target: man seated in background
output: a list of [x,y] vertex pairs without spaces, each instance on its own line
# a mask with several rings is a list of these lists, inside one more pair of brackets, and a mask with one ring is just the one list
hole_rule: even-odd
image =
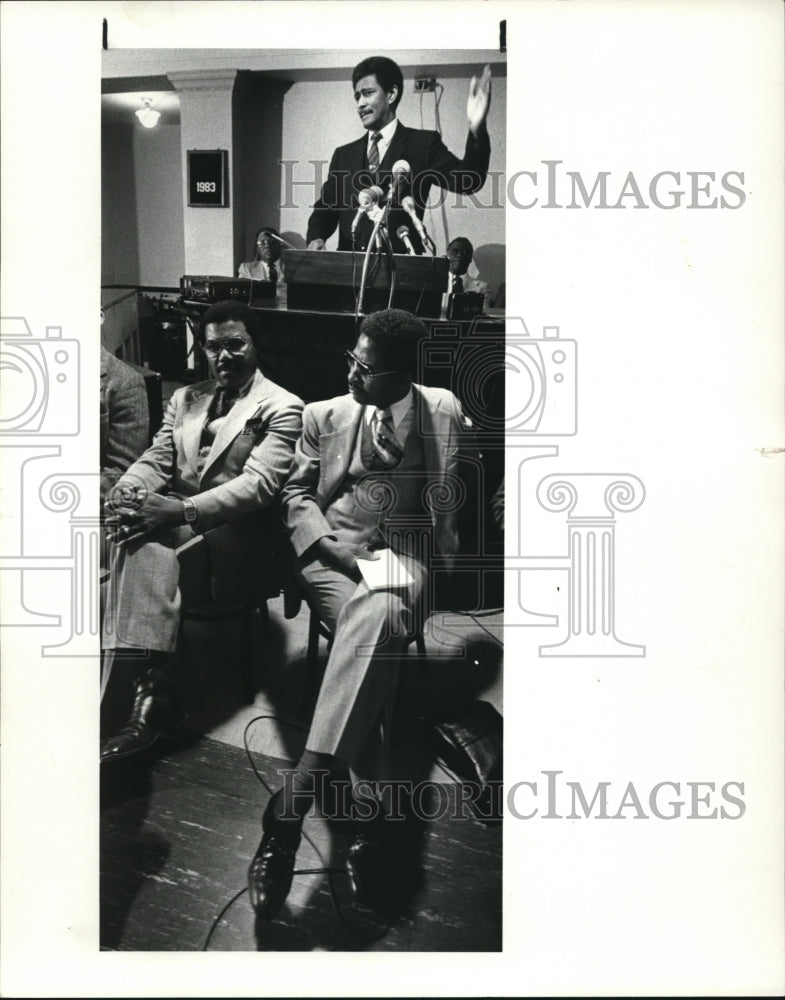
[[306,241],[309,249],[324,249],[326,240],[338,229],[338,250],[365,249],[373,230],[367,215],[361,216],[353,232],[359,192],[372,185],[380,185],[386,193],[393,166],[400,161],[407,162],[409,178],[400,188],[399,199],[411,198],[411,209],[416,219],[400,208],[391,209],[388,226],[394,253],[407,253],[406,247],[396,233],[402,224],[407,226],[416,253],[423,253],[423,245],[419,231],[432,185],[467,194],[479,191],[485,183],[490,159],[490,143],[486,123],[491,97],[491,70],[487,65],[479,78],[472,76],[467,103],[468,134],[462,160],[449,151],[436,131],[409,128],[397,120],[397,111],[404,89],[402,70],[393,60],[383,56],[372,56],[359,63],[352,73],[352,87],[357,110],[365,135],[336,149],[330,162],[328,175],[308,222]]
[[175,649],[180,608],[178,545],[224,524],[233,529],[221,542],[239,557],[255,552],[254,541],[262,545],[260,515],[275,502],[290,470],[295,445],[301,429],[302,401],[265,377],[259,369],[258,345],[260,334],[257,314],[245,304],[229,301],[210,306],[201,320],[197,338],[207,356],[213,379],[177,390],[171,398],[161,428],[149,448],[118,481],[107,502],[115,545],[105,603],[102,637],[104,668],[102,688],[106,687],[114,660],[122,657],[136,678],[134,707],[127,723],[103,748],[101,761],[126,757],[150,746],[173,713],[174,694],[167,672],[167,655]]
[[237,277],[258,280],[272,281],[276,286],[284,283],[283,265],[280,259],[283,245],[277,232],[273,227],[266,226],[260,229],[255,240],[255,256],[253,261],[240,263]]
[[447,255],[449,262],[449,275],[448,294],[467,292],[478,292],[485,295],[487,284],[477,278],[469,277],[467,273],[473,259],[474,249],[473,245],[468,238],[460,236],[453,239],[447,247]]
[[449,315],[453,295],[472,292],[483,296],[483,302],[480,307],[484,307],[487,290],[487,284],[477,278],[469,277],[467,271],[473,259],[474,247],[468,238],[460,236],[453,239],[447,247],[447,255],[449,262],[448,289],[443,304],[445,309]]
[[[349,394],[307,406],[292,471],[282,493],[284,517],[297,558],[296,571],[312,606],[332,633],[333,642],[303,754],[292,779],[271,798],[263,817],[264,835],[249,869],[249,897],[258,915],[270,920],[284,902],[290,888],[303,820],[313,803],[320,776],[337,759],[350,766],[353,779],[378,779],[379,721],[397,687],[398,660],[415,621],[426,578],[429,551],[450,558],[458,549],[455,511],[438,506],[439,494],[456,474],[459,441],[464,424],[460,403],[450,391],[415,384],[420,342],[428,335],[423,322],[405,311],[390,309],[365,317],[354,351],[347,352]],[[372,820],[359,823],[347,863],[357,897],[371,901],[378,886],[383,844],[384,818],[380,810]],[[375,560],[375,550],[391,547],[411,577],[409,585],[371,589],[362,577],[358,560]],[[380,496],[391,502],[379,506]]]
[[149,424],[149,409],[144,380],[141,375],[101,346],[100,395],[100,500],[104,503],[110,490],[121,475],[144,450],[148,442]]

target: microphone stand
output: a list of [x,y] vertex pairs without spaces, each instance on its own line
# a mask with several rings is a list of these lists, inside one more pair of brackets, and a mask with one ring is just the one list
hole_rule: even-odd
[[360,289],[358,295],[356,317],[363,314],[364,297],[371,252],[375,245],[379,249],[379,243],[383,243],[386,250],[391,272],[391,278],[390,293],[388,299],[388,309],[391,305],[396,283],[396,277],[395,262],[387,229],[386,222],[390,206],[389,200],[383,209],[372,209],[367,213],[374,221],[374,227],[365,252]]
[[380,232],[386,248],[390,271],[390,288],[387,309],[391,308],[393,300],[397,282],[396,264],[392,247],[391,238],[389,232],[388,221],[393,198],[394,184],[392,182],[388,199],[385,205],[380,226]]

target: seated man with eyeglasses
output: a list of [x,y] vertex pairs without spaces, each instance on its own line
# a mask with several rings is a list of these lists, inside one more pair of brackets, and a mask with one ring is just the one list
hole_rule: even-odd
[[[423,322],[405,311],[390,309],[365,317],[354,351],[347,352],[349,394],[305,406],[303,434],[296,448],[294,466],[282,493],[284,518],[297,559],[297,573],[313,607],[332,632],[333,642],[304,751],[295,771],[270,801],[262,819],[264,835],[249,869],[250,900],[259,917],[270,919],[284,902],[290,887],[302,822],[311,807],[324,774],[337,758],[349,766],[357,793],[379,778],[380,718],[396,689],[398,666],[426,580],[429,550],[449,558],[457,553],[456,515],[444,501],[456,474],[459,441],[464,425],[460,404],[450,391],[415,384],[420,342],[428,335]],[[378,902],[385,826],[381,809],[370,806],[372,817],[363,823],[356,808],[356,835],[347,864],[355,893],[363,902]],[[372,590],[362,575],[357,560],[374,560],[375,549],[391,548],[412,578],[408,586],[395,586],[397,579]]]
[[[128,757],[150,746],[171,717],[175,693],[167,672],[167,656],[176,646],[181,600],[178,548],[194,537],[226,525],[216,556],[225,566],[230,580],[223,590],[231,590],[232,559],[265,549],[265,511],[273,506],[288,475],[302,423],[302,401],[267,378],[259,369],[259,322],[257,314],[242,302],[226,301],[211,306],[202,317],[197,338],[206,354],[213,379],[174,392],[160,429],[148,450],[121,476],[107,500],[107,520],[115,546],[106,594],[102,630],[103,671],[102,694],[116,660],[123,659],[126,673],[136,677],[133,709],[127,724],[104,745],[101,762]],[[244,603],[242,593],[229,603]]]

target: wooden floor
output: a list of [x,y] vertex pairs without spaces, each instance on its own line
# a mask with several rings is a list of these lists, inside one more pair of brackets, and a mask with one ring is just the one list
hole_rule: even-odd
[[[269,795],[255,777],[243,747],[246,738],[256,763],[271,788],[280,787],[279,768],[298,758],[303,749],[309,712],[303,696],[313,672],[306,659],[308,616],[305,606],[294,620],[285,619],[282,598],[268,601],[269,620],[255,622],[252,655],[256,692],[254,704],[244,701],[241,677],[249,656],[236,622],[212,624],[189,623],[175,667],[186,713],[182,727],[147,759],[112,764],[102,779],[101,842],[101,947],[106,950],[201,950],[216,916],[245,885],[247,867],[261,837],[260,817]],[[401,823],[391,859],[397,898],[392,899],[395,918],[390,927],[350,903],[343,865],[349,838],[345,825],[311,817],[304,827],[329,865],[341,871],[331,879],[341,910],[335,911],[326,874],[297,875],[285,908],[273,922],[256,928],[246,893],[233,904],[211,938],[210,950],[316,950],[488,951],[501,949],[501,827],[487,827],[473,819],[450,820],[447,815],[428,823]],[[502,712],[502,620],[500,615],[431,617],[425,630],[427,665],[409,651],[401,678],[397,708],[392,773],[408,783],[446,782],[420,729],[424,719],[459,711],[481,699]],[[131,696],[130,680],[115,674],[105,704],[109,734],[128,716]],[[298,856],[298,869],[325,867],[315,849],[304,841]],[[326,644],[321,644],[319,660],[326,663]],[[456,785],[444,785],[454,800]]]
[[[237,747],[181,731],[164,741],[153,758],[117,764],[102,777],[101,842],[101,949],[139,951],[202,950],[218,914],[245,885],[246,871],[261,836],[260,818],[269,794],[255,776],[245,752]],[[502,826],[487,826],[472,818],[453,818],[457,785],[430,788],[433,820],[424,823],[410,818],[395,824],[396,835],[390,851],[390,869],[396,890],[391,899],[391,915],[383,919],[351,902],[343,866],[350,835],[346,823],[310,816],[303,828],[313,842],[302,841],[296,870],[331,867],[336,874],[297,874],[286,905],[274,921],[257,924],[244,891],[215,927],[208,950],[312,950],[493,951],[501,948]],[[254,753],[255,766],[271,788],[280,786],[279,768],[288,762]]]

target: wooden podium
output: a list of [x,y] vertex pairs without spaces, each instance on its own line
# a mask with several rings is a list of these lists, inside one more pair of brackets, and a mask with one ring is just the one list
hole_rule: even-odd
[[[291,250],[286,249],[283,256],[288,308],[354,313],[363,269],[364,252]],[[395,269],[395,289],[391,306],[407,310],[419,316],[439,318],[443,296],[447,289],[449,265],[447,257],[414,256],[394,254],[393,258]],[[373,255],[369,264],[363,308],[365,314],[387,308],[391,282],[391,264],[386,252]]]

